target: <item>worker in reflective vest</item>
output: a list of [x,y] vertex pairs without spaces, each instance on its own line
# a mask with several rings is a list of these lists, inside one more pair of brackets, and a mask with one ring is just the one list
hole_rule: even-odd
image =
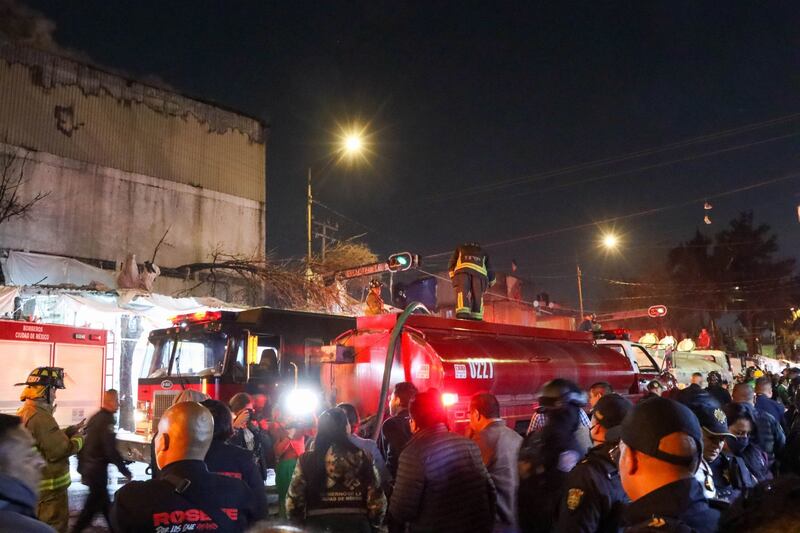
[[457,247],[449,263],[449,274],[452,281],[456,299],[456,318],[483,320],[483,295],[487,288],[493,286],[496,280],[495,274],[491,269],[488,256],[477,243],[466,243]]
[[63,368],[49,367],[40,367],[32,370],[25,383],[15,384],[24,386],[20,399],[25,403],[17,412],[24,425],[33,437],[37,448],[45,461],[37,509],[37,518],[48,524],[61,533],[67,533],[68,528],[69,510],[67,490],[70,484],[69,457],[77,453],[83,446],[82,430],[84,422],[61,431],[53,415],[56,389],[65,389]]

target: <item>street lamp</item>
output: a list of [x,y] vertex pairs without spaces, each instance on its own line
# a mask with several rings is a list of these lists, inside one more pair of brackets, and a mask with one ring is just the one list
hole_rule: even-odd
[[604,247],[608,250],[615,250],[619,244],[619,240],[618,236],[612,233],[608,233],[603,236],[602,243]]
[[[352,158],[363,154],[364,148],[364,129],[355,129],[342,135],[339,145],[336,150],[329,158],[325,164],[320,170],[320,174],[338,155],[340,159],[345,156]],[[309,166],[307,180],[307,265],[306,273],[309,278],[312,274],[311,266],[312,254],[312,241],[313,237],[312,226],[312,207],[313,203],[312,186],[312,168]]]
[[[607,232],[602,235],[600,242],[602,247],[608,252],[617,251],[620,241],[619,236],[612,232]],[[579,303],[579,310],[582,319],[584,315],[584,309],[582,289],[582,271],[577,260],[577,253],[576,255],[576,268],[577,284]]]

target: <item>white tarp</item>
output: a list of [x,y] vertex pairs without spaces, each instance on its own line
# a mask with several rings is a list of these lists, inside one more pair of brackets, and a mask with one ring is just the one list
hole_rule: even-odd
[[86,264],[74,259],[48,255],[14,251],[10,251],[4,269],[7,284],[19,286],[48,285],[72,285],[78,287],[84,287],[95,286],[99,288],[104,287],[110,289],[116,288],[115,274]]
[[12,314],[16,310],[14,306],[15,299],[19,294],[19,289],[16,287],[0,286],[0,315]]

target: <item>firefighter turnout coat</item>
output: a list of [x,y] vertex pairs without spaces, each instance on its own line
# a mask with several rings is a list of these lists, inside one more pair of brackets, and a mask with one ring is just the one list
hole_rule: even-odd
[[483,293],[495,283],[496,279],[490,265],[488,256],[477,243],[466,243],[457,247],[450,260],[449,267],[449,273],[456,295],[456,315],[460,318],[469,318],[481,320],[483,316]]
[[17,414],[21,417],[23,424],[34,438],[37,448],[45,461],[45,465],[43,469],[43,477],[40,483],[40,491],[53,491],[67,488],[70,484],[69,457],[77,453],[82,448],[84,440],[81,436],[68,436],[66,432],[61,430],[52,414],[53,408],[44,400],[27,399]]

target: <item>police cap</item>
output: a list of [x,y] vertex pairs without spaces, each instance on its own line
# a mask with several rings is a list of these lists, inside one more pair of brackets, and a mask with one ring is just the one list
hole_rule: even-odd
[[633,408],[633,404],[627,399],[615,393],[611,393],[605,395],[599,399],[591,413],[601,426],[606,429],[610,429],[621,424],[628,412]]
[[687,388],[678,392],[675,396],[675,400],[688,407],[697,418],[701,427],[707,432],[712,435],[719,436],[733,436],[728,429],[726,416],[717,399],[704,390],[697,390],[694,388]]
[[702,450],[702,431],[695,415],[685,406],[679,403],[663,397],[657,397],[638,403],[626,416],[620,427],[621,440],[628,446],[647,455],[671,464],[689,466],[698,458],[679,456],[665,452],[659,449],[660,443],[663,438],[671,434],[680,432],[686,434],[695,440],[698,450]]

